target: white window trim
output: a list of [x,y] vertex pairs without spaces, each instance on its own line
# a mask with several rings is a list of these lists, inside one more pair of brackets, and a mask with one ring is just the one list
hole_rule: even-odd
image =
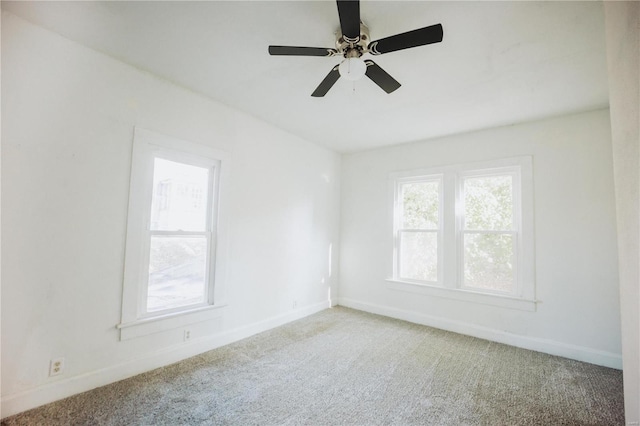
[[[122,340],[179,327],[187,324],[213,319],[221,315],[220,308],[226,306],[224,299],[225,269],[227,253],[226,220],[224,212],[227,184],[230,170],[230,157],[226,152],[205,146],[184,141],[135,127],[133,147],[126,244],[121,323],[117,325]],[[209,207],[215,206],[211,224],[208,228],[211,244],[209,263],[209,283],[206,303],[152,313],[145,313],[146,291],[145,287],[148,261],[148,249],[147,234],[149,225],[153,172],[153,160],[155,156],[206,167],[214,166],[215,174],[211,176],[213,192],[209,198]],[[217,200],[212,198],[217,192]]]
[[536,306],[540,301],[531,299],[512,297],[499,294],[482,293],[469,290],[452,288],[440,287],[429,285],[396,280],[390,277],[386,280],[386,288],[397,291],[443,298],[472,303],[532,312],[536,310]]
[[[392,260],[387,279],[387,288],[394,290],[421,294],[534,312],[539,301],[535,299],[535,280],[533,196],[533,174],[532,156],[523,156],[510,158],[399,172],[390,174],[389,185],[393,206],[390,212],[393,234]],[[517,266],[514,272],[516,285],[513,293],[494,292],[462,287],[462,246],[461,242],[462,228],[462,212],[455,209],[460,207],[461,186],[463,177],[499,174],[504,174],[507,170],[518,171],[519,179],[514,180],[514,207],[518,210],[514,212],[515,229],[520,229],[520,236],[517,240]],[[413,178],[439,175],[444,176],[441,191],[444,195],[441,201],[441,217],[444,217],[442,247],[441,258],[443,277],[441,283],[430,283],[405,280],[398,277],[396,264],[399,260],[396,246],[397,212],[398,207],[397,192],[399,182],[409,181]],[[517,209],[518,202],[521,208]]]

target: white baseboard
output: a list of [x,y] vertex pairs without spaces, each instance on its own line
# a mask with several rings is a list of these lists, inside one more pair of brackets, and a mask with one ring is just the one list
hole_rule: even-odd
[[354,300],[347,298],[339,298],[338,303],[341,306],[390,317],[428,326],[501,343],[513,346],[545,353],[617,369],[622,369],[622,359],[621,354],[612,353],[550,340],[513,334],[502,331],[476,325],[423,314]]
[[0,401],[0,417],[4,418],[52,402],[83,392],[128,378],[154,369],[168,365],[222,346],[238,341],[256,334],[305,317],[331,307],[331,302],[327,301],[300,308],[268,319],[182,344],[161,350],[147,356],[76,376],[15,394],[3,396]]

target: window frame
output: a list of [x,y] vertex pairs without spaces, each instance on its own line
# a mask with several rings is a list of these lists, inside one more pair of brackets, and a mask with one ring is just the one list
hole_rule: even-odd
[[[161,230],[151,229],[151,217],[153,194],[153,182],[143,189],[150,193],[145,197],[150,201],[144,206],[145,210],[142,214],[147,218],[147,224],[145,225],[144,252],[143,266],[140,277],[138,301],[138,315],[140,319],[187,311],[214,304],[214,296],[216,245],[216,227],[218,212],[219,177],[221,161],[215,158],[199,156],[165,147],[158,146],[151,148],[152,163],[157,159],[161,159],[191,166],[204,168],[209,171],[208,177],[205,231]],[[150,262],[150,251],[151,241],[154,236],[188,237],[195,236],[204,236],[206,240],[207,254],[205,268],[205,284],[203,299],[200,303],[153,311],[148,311],[148,303],[149,277],[148,273],[143,273],[148,269]],[[155,165],[151,165],[151,180],[153,181]]]
[[[535,311],[537,302],[535,298],[533,183],[533,162],[531,156],[522,156],[501,159],[391,173],[389,177],[393,203],[392,215],[393,233],[392,265],[387,280],[387,288],[414,293],[425,294],[522,310]],[[464,193],[462,186],[466,178],[504,175],[513,175],[512,183],[513,205],[514,210],[513,223],[515,262],[513,274],[514,278],[514,285],[511,292],[498,291],[464,285],[464,249],[463,245]],[[402,279],[399,275],[397,265],[400,260],[397,248],[397,231],[399,217],[398,206],[398,190],[400,182],[422,177],[442,175],[440,209],[442,234],[442,243],[439,247],[442,258],[442,280],[438,283]]]
[[[441,285],[443,276],[443,178],[442,174],[431,174],[429,175],[421,175],[402,177],[398,178],[395,182],[394,193],[394,226],[393,247],[394,253],[393,276],[406,282],[425,283],[435,285]],[[401,276],[401,238],[400,236],[402,232],[435,232],[437,244],[437,258],[436,262],[437,272],[437,276],[436,281],[427,281],[411,279]],[[414,229],[404,228],[400,225],[404,217],[401,196],[402,192],[401,188],[403,184],[420,183],[426,183],[429,182],[438,182],[438,227],[435,229]]]
[[[507,167],[469,170],[457,173],[456,190],[456,237],[458,253],[456,258],[458,270],[457,277],[457,287],[464,290],[516,297],[521,296],[523,278],[520,273],[521,267],[524,261],[522,254],[523,250],[522,243],[522,201],[521,171],[519,166],[509,166]],[[465,285],[464,273],[465,263],[464,236],[468,234],[508,234],[513,236],[513,248],[515,260],[513,270],[513,289],[509,292],[491,289],[482,289],[477,287]],[[465,225],[465,198],[464,185],[465,179],[473,178],[512,176],[512,230],[489,230],[467,229]]]
[[[226,235],[222,212],[224,188],[229,172],[229,154],[210,147],[181,140],[136,127],[134,133],[125,255],[121,323],[117,325],[122,340],[170,329],[183,325],[215,318],[220,316],[219,308],[224,307],[224,269],[226,250],[219,249],[226,244]],[[149,312],[147,308],[148,282],[151,238],[157,233],[183,235],[200,234],[204,232],[208,237],[207,248],[205,297],[204,302]],[[153,192],[154,162],[156,158],[209,169],[207,215],[205,231],[167,231],[151,230],[151,212]]]

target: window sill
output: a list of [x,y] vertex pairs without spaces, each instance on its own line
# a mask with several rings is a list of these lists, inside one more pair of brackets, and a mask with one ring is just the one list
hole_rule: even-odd
[[393,279],[386,279],[388,288],[393,290],[439,297],[462,301],[525,311],[535,312],[537,305],[541,301],[528,299],[492,294],[475,292],[467,290],[446,288],[423,284],[401,281]]
[[223,310],[227,305],[226,303],[219,304],[202,307],[187,311],[178,312],[125,322],[116,325],[116,328],[120,330],[120,340],[126,340],[181,327],[186,325],[218,318],[222,316]]

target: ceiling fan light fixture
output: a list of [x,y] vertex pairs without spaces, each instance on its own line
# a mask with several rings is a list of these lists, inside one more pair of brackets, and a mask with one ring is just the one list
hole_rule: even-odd
[[339,66],[339,73],[341,77],[347,80],[351,81],[355,81],[360,79],[366,74],[367,66],[361,58],[357,57],[350,57],[352,58],[347,58],[342,61]]

